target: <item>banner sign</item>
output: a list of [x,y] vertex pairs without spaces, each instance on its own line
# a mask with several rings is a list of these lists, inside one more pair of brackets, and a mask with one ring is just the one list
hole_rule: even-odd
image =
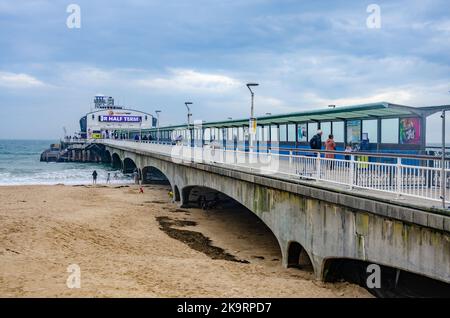
[[361,121],[359,120],[353,120],[351,121],[347,121],[347,142],[357,143],[360,142],[361,134]]
[[100,117],[100,121],[103,122],[110,122],[129,123],[139,123],[142,121],[142,117],[140,116],[123,116],[105,115],[101,115]]
[[420,118],[403,118],[401,119],[400,120],[400,126],[399,124],[400,132],[400,143],[403,144],[420,144],[421,140],[421,125]]
[[257,129],[257,122],[256,118],[251,118],[249,121],[249,133],[252,135],[256,135]]
[[[298,124],[298,141],[307,141],[307,124]],[[314,132],[312,132],[312,135],[314,135]]]

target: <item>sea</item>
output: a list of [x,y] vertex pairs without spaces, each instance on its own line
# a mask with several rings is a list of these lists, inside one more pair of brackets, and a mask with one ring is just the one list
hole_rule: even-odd
[[123,174],[119,171],[113,171],[110,165],[105,164],[87,163],[53,163],[40,162],[40,154],[49,147],[51,143],[58,143],[58,140],[0,140],[0,186],[11,185],[53,185],[57,184],[72,185],[83,185],[92,183],[92,173],[95,169],[98,174],[97,184],[106,183],[107,174],[111,172],[111,183],[123,184],[124,183],[132,183],[132,176]]

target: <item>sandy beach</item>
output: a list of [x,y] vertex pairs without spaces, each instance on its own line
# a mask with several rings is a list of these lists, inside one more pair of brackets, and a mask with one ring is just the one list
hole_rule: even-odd
[[[364,288],[346,283],[324,283],[315,281],[310,272],[292,268],[286,269],[281,266],[281,256],[276,241],[260,226],[255,226],[259,221],[254,216],[242,215],[237,211],[205,211],[198,209],[182,209],[172,202],[168,194],[168,188],[163,186],[146,186],[142,195],[135,186],[22,186],[0,187],[0,297],[372,297]],[[66,282],[70,274],[67,269],[70,264],[77,264],[81,271],[81,288],[68,288]]]

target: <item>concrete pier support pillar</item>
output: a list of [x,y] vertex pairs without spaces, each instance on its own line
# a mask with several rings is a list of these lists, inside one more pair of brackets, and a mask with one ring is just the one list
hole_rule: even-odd
[[185,189],[182,187],[180,187],[180,202],[179,207],[182,208],[187,208],[189,205],[189,193],[187,193],[186,189]]
[[72,161],[76,161],[76,151],[74,150],[72,150],[72,156],[71,157]]
[[289,245],[288,241],[282,239],[278,239],[277,237],[281,250],[282,256],[282,265],[284,268],[288,268],[288,251]]
[[319,256],[313,255],[312,255],[311,259],[313,264],[315,279],[318,280],[322,281],[324,278],[324,272],[325,268],[324,267],[325,263],[326,263],[324,258]]

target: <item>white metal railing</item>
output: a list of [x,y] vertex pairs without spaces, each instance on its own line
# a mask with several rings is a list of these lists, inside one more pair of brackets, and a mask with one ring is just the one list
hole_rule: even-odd
[[[249,170],[254,173],[268,175],[282,175],[290,177],[323,181],[341,185],[351,188],[358,188],[384,192],[437,201],[450,202],[450,168],[447,164],[443,175],[440,162],[421,158],[417,159],[418,165],[405,164],[407,157],[395,157],[389,155],[391,160],[387,163],[379,159],[384,156],[377,154],[363,157],[357,153],[347,153],[348,159],[336,159],[334,154],[328,152],[300,150],[284,154],[269,152],[257,152],[225,149],[212,146],[194,147],[169,143],[164,144],[155,142],[115,140],[100,140],[101,143],[125,147],[137,150],[169,155],[176,162],[182,161],[224,165],[234,169],[242,169]],[[441,188],[441,177],[445,178],[445,189]]]

